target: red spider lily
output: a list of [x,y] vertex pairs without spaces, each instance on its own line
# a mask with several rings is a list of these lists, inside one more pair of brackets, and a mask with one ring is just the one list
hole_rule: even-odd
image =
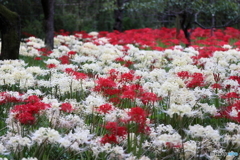
[[240,113],[239,111],[236,117],[231,116],[230,113],[231,113],[233,109],[238,110],[236,111],[240,110],[240,100],[236,100],[238,101],[235,101],[232,105],[222,108],[221,112],[220,110],[219,113],[214,117],[219,118],[227,118],[235,121],[239,123],[240,123]]
[[110,143],[111,144],[118,144],[118,143],[116,135],[110,134],[112,135],[107,134],[103,136],[100,141],[102,144]]
[[116,62],[120,62],[123,66],[128,67],[132,66],[132,65],[135,63],[129,60],[125,60],[121,57],[115,59]]
[[60,110],[66,112],[66,113],[70,113],[74,110],[71,104],[69,103],[62,103],[60,106]]
[[130,82],[134,80],[135,76],[134,75],[134,71],[129,71],[131,72],[121,74],[120,79],[121,79],[120,82]]
[[65,29],[61,29],[57,32],[55,32],[55,36],[56,35],[69,36],[70,34],[70,32],[63,30]]
[[120,125],[116,122],[107,122],[107,124],[103,127],[110,132],[110,133],[115,135],[118,136],[124,137],[127,133],[127,128],[123,126],[118,126]]
[[117,80],[118,74],[119,72],[114,69],[113,69],[109,70],[109,72],[110,76],[108,78],[112,79],[114,81],[116,78]]
[[121,90],[120,89],[112,88],[108,88],[110,89],[105,89],[104,92],[105,95],[108,96],[119,96],[121,92]]
[[226,94],[222,96],[220,97],[224,99],[236,98],[240,98],[240,95],[235,92],[231,92]]
[[30,96],[26,99],[23,101],[25,102],[33,104],[42,100],[37,96],[36,95],[32,95]]
[[19,92],[18,95],[19,96],[15,97],[10,94],[6,92],[0,92],[0,105],[3,104],[13,102],[13,103],[22,102],[23,101],[21,97],[21,95]]
[[107,89],[113,88],[117,86],[116,84],[112,79],[108,78],[100,78],[96,81],[97,85],[97,86],[94,87],[94,91],[101,92],[103,92]]
[[135,90],[128,90],[124,91],[120,97],[120,98],[125,99],[125,98],[128,99],[135,100],[137,98],[137,94],[136,94]]
[[74,55],[78,52],[74,51],[69,51],[67,54],[71,56],[72,55]]
[[109,102],[114,103],[112,104],[116,105],[120,104],[121,100],[119,97],[111,97],[110,99],[109,97]]
[[110,112],[112,109],[113,111],[113,109],[112,105],[107,103],[108,104],[104,104],[100,106],[99,107],[97,110],[98,112],[103,113],[105,114]]
[[61,64],[69,64],[69,57],[65,55],[64,55],[58,59],[61,61]]
[[234,80],[238,81],[239,86],[240,84],[240,76],[231,76],[228,78]]
[[171,142],[167,142],[165,143],[166,147],[171,148],[182,148],[182,144],[175,144]]
[[190,77],[190,73],[187,71],[182,71],[177,73],[178,77],[183,78],[181,79],[189,78]]
[[75,77],[75,79],[79,80],[80,79],[86,79],[88,76],[84,73],[79,72],[75,71],[71,68],[67,68],[66,67],[65,72]]
[[42,58],[40,57],[35,57],[34,60],[42,60]]
[[46,48],[39,48],[41,49],[37,49],[41,54],[42,52],[42,56],[48,56],[52,53],[54,52]]
[[82,79],[86,79],[88,76],[86,74],[79,72],[74,72],[73,75],[77,80]]
[[158,98],[156,94],[151,92],[146,92],[142,94],[140,98],[143,104],[146,105],[147,104],[156,102],[157,101],[161,99],[159,98]]
[[51,69],[52,68],[56,68],[57,67],[56,64],[49,64],[48,63],[47,68]]
[[145,123],[146,121],[146,119],[148,115],[144,109],[140,107],[133,107],[133,109],[132,107],[128,113],[129,117],[130,117],[129,121],[133,121],[137,123]]
[[34,124],[35,122],[35,117],[33,117],[41,111],[42,110],[46,110],[44,109],[50,108],[50,105],[42,102],[41,103],[40,98],[34,95],[30,96],[23,102],[27,102],[27,104],[15,105],[11,111],[11,112],[16,114],[15,118],[21,123],[24,124]]
[[71,68],[67,68],[66,67],[65,72],[69,74],[73,74],[75,71]]
[[15,117],[21,124],[30,125],[34,124],[36,120],[33,114],[32,114],[28,112],[25,112],[17,114],[17,116]]
[[199,87],[204,86],[204,81],[203,74],[201,73],[193,73],[195,74],[191,75],[191,80],[187,82],[187,87],[192,88],[194,88],[198,86],[201,86]]
[[211,88],[216,89],[222,89],[223,88],[221,84],[215,83],[211,85]]
[[10,111],[17,113],[23,113],[27,112],[31,114],[35,114],[39,112],[40,110],[41,109],[36,106],[31,104],[23,104],[21,105],[15,105],[13,109]]

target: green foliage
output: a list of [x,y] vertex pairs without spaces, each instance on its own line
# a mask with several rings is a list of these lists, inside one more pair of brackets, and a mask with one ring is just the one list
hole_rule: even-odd
[[[195,13],[199,12],[198,21],[205,26],[212,26],[212,16],[214,13],[215,19],[215,25],[222,25],[230,21],[239,21],[240,3],[236,0],[200,0],[196,1],[188,0],[131,0],[127,1],[123,0],[118,1],[123,4],[119,7],[116,0],[73,0],[57,0],[55,3],[55,31],[62,29],[69,31],[77,31],[84,30],[88,32],[93,31],[112,31],[115,20],[114,17],[114,9],[124,9],[123,24],[123,30],[146,27],[155,28],[164,26],[171,27],[175,26],[175,20],[174,15],[186,11],[194,15]],[[40,0],[24,0],[24,4],[22,1],[10,0],[0,0],[1,3],[5,5],[10,9],[18,13],[21,17],[22,28],[24,32],[28,32],[39,37],[43,36],[43,31],[42,23],[43,15]]]

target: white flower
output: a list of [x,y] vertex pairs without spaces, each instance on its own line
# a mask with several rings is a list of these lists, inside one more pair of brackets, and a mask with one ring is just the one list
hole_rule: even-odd
[[26,146],[30,147],[32,143],[30,139],[26,137],[21,137],[20,135],[17,135],[10,137],[7,143],[8,148],[13,148],[11,149],[15,150],[20,148],[16,148],[22,146]]
[[170,93],[178,90],[179,88],[179,84],[175,82],[170,82],[166,81],[162,84],[161,88],[162,92],[166,95],[168,95],[169,91]]
[[26,158],[22,158],[22,160],[39,160],[37,158],[33,157],[30,157]]
[[232,117],[238,117],[238,114],[240,110],[237,110],[236,107],[232,107],[232,109],[230,113],[228,114]]
[[204,127],[198,124],[197,124],[193,126],[189,126],[189,134],[193,136],[194,137],[199,137],[208,138],[214,141],[215,142],[219,142],[219,141],[221,137],[221,135],[220,135],[218,130],[215,130],[211,127],[213,126],[207,125],[209,126]]
[[33,133],[32,134],[31,139],[39,144],[41,144],[41,143],[46,141],[47,139],[47,142],[54,143],[58,141],[61,137],[59,133],[55,130],[50,128],[47,128],[41,127]]
[[199,103],[198,106],[199,104],[204,113],[210,113],[212,115],[216,115],[217,113],[217,109],[214,105],[210,105],[206,103]]
[[3,154],[1,155],[7,154],[7,150],[5,146],[0,142],[0,155]]
[[86,108],[85,113],[91,114],[95,112],[95,108],[100,106],[101,105],[105,104],[106,102],[105,98],[102,95],[94,93],[92,94],[90,94],[86,99],[84,102],[85,108]]
[[195,112],[193,112],[191,106],[187,104],[179,105],[175,104],[171,104],[170,107],[166,112],[166,113],[170,115],[171,119],[172,118],[174,113],[176,113],[176,114],[181,116],[182,118],[185,114],[187,116],[191,116],[195,115]]
[[222,47],[226,49],[231,49],[233,47],[230,45],[226,44],[225,43]]
[[49,59],[46,61],[43,62],[47,64],[47,65],[52,64],[59,65],[60,63],[58,60],[54,59]]
[[226,129],[231,132],[233,132],[235,129],[239,134],[240,132],[240,125],[237,124],[232,122],[228,122],[225,127],[225,129]]
[[196,155],[197,147],[197,143],[195,141],[189,140],[191,141],[184,142],[183,146],[184,144],[184,150],[185,158],[189,159],[190,158]]

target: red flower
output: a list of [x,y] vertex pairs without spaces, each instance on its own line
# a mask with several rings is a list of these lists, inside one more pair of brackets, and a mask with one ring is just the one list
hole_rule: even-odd
[[110,143],[111,144],[115,144],[113,143],[117,144],[118,143],[116,135],[110,134],[112,135],[105,134],[107,135],[104,135],[100,141],[102,144]]
[[143,104],[145,105],[149,103],[158,101],[159,99],[155,93],[150,92],[146,92],[142,94],[140,98]]
[[118,105],[121,101],[122,100],[118,97],[113,97],[109,99],[109,102],[111,102],[115,105]]
[[116,87],[116,84],[112,79],[108,78],[99,78],[96,83],[97,83],[97,86],[94,87],[94,91],[101,92],[101,91],[103,92],[107,89],[113,88]]
[[27,124],[31,125],[35,123],[35,117],[33,116],[34,115],[28,112],[23,112],[25,113],[21,113],[17,114],[16,119],[18,119],[21,124],[26,124],[27,126]]
[[235,92],[229,92],[231,93],[226,93],[228,94],[222,96],[220,97],[224,99],[235,98],[240,98],[239,94],[238,94]]
[[78,52],[74,51],[70,51],[66,54],[70,55],[74,55]]
[[100,106],[99,107],[97,110],[98,112],[103,113],[105,114],[110,112],[112,109],[113,111],[113,109],[112,105],[111,105],[107,103],[108,104],[104,104]]
[[183,78],[181,79],[188,78],[190,77],[190,73],[187,71],[182,71],[177,73],[178,77]]
[[210,86],[213,88],[216,89],[222,89],[222,86],[220,84],[216,83]]
[[49,68],[56,68],[56,65],[54,64],[48,64],[47,67],[47,68],[51,69]]
[[65,72],[69,74],[73,74],[75,71],[71,68],[67,68],[66,67]]
[[240,84],[240,76],[231,76],[228,78],[234,80],[238,81],[239,86]]
[[61,64],[69,64],[69,57],[65,55],[59,58],[59,59],[61,62]]
[[128,114],[130,117],[129,121],[130,120],[131,121],[135,121],[137,123],[145,123],[147,116],[147,114],[143,108],[139,107],[133,107],[128,113]]
[[112,134],[116,135],[117,136],[125,136],[127,133],[127,128],[123,126],[119,126],[117,122],[107,122],[107,124],[103,127],[107,130]]
[[182,148],[182,144],[175,144],[171,142],[166,142],[166,146],[169,148]]
[[124,91],[120,97],[120,98],[124,99],[124,98],[133,100],[136,99],[137,94],[136,93],[134,90],[127,90],[125,91]]
[[134,75],[134,71],[129,71],[131,72],[121,74],[120,80],[121,78],[120,82],[130,82],[134,80],[134,79],[138,79],[141,77],[137,77]]
[[40,57],[35,57],[34,60],[42,60],[42,58]]
[[194,88],[198,86],[203,86],[204,85],[204,81],[203,74],[201,73],[195,73],[192,75],[191,76],[192,79],[191,80],[187,82],[187,87],[192,88]]
[[74,110],[71,104],[69,103],[62,103],[60,107],[60,110],[65,112],[70,113]]
[[87,75],[83,73],[77,72],[73,72],[73,74],[77,80],[82,79],[86,79],[87,77]]
[[30,96],[25,100],[23,101],[25,102],[33,104],[42,100],[37,96],[36,95],[32,95]]

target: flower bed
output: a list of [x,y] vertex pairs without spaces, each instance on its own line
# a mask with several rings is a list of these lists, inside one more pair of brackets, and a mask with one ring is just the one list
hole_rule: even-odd
[[35,159],[53,160],[67,159],[71,160],[84,159],[122,159],[126,160],[171,159],[213,159],[221,158],[232,159],[240,153],[240,59],[239,42],[236,34],[237,30],[230,28],[215,31],[214,35],[210,38],[210,30],[202,30],[198,28],[192,31],[193,47],[183,48],[180,44],[186,43],[182,33],[176,38],[176,33],[174,29],[158,29],[146,29],[130,30],[122,33],[116,32],[93,32],[89,33],[79,32],[72,34],[65,32],[58,33],[54,40],[55,46],[52,51],[45,50],[43,41],[35,37],[29,37],[26,42],[21,44],[21,60],[10,60],[0,61],[0,106],[1,119],[0,124],[0,159]]

